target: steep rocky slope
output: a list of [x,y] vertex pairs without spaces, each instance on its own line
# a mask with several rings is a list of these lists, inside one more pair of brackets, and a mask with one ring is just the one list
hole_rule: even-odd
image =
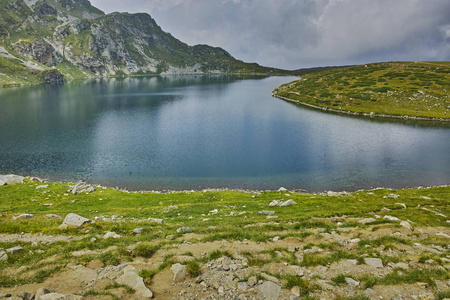
[[0,86],[27,84],[52,80],[62,80],[58,71],[69,79],[74,78],[96,76],[145,75],[167,73],[246,73],[287,74],[287,71],[262,67],[256,64],[249,64],[235,59],[225,50],[204,45],[189,46],[163,31],[149,15],[144,13],[137,14],[119,13],[106,14],[91,5],[88,0],[1,0],[0,5]]

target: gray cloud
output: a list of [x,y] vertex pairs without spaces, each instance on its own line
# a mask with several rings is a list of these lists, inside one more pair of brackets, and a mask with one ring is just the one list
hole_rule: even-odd
[[263,65],[292,69],[315,66],[355,64],[379,61],[406,60],[450,60],[450,1],[446,0],[284,0],[277,1],[267,0],[91,0],[92,4],[107,12],[117,11],[138,12],[148,12],[164,30],[188,44],[207,44],[224,48],[237,58],[250,62],[257,62]]

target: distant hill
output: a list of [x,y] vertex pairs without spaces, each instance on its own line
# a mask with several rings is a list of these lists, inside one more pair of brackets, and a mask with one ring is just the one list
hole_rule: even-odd
[[134,14],[118,13],[107,14],[92,6],[88,0],[0,0],[0,86],[31,84],[46,81],[50,82],[68,79],[97,76],[124,76],[174,73],[182,74],[245,73],[276,75],[292,75],[298,72],[264,67],[257,64],[245,63],[236,59],[223,49],[204,45],[189,46],[161,29],[147,13]]
[[275,96],[291,100],[300,104],[335,112],[372,116],[386,116],[441,119],[450,120],[450,62],[388,62],[338,68],[327,68],[306,74],[300,80],[283,85],[274,91]]

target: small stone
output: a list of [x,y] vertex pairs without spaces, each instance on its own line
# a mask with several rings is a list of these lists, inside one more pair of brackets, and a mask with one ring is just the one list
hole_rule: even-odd
[[92,186],[84,182],[81,182],[81,181],[77,183],[71,190],[74,195],[82,193],[91,193],[95,191],[96,190],[95,187]]
[[390,194],[386,197],[388,198],[392,198],[396,199],[400,197],[399,195],[395,194]]
[[110,232],[108,231],[103,237],[103,239],[114,238],[114,239],[118,239],[122,237],[121,235],[117,234],[114,232]]
[[180,228],[179,228],[176,230],[178,234],[179,233],[188,232],[192,230],[190,229],[192,228],[184,226]]
[[431,200],[431,198],[426,196],[420,196],[420,199],[427,200]]
[[14,220],[21,219],[29,219],[34,217],[34,215],[32,214],[21,214],[21,215],[13,217],[12,219]]
[[143,228],[136,228],[132,231],[134,232],[132,233],[137,235],[142,233],[143,232]]
[[277,300],[281,291],[281,287],[277,284],[270,281],[266,281],[258,287],[258,289],[262,295],[264,300]]
[[222,286],[221,285],[218,289],[219,294],[222,295],[225,293],[225,288]]
[[263,210],[265,211],[260,211],[259,214],[267,215],[271,215],[275,214],[275,211],[271,211]]
[[69,213],[65,218],[63,222],[59,227],[61,229],[65,229],[69,227],[72,227],[79,228],[85,224],[90,223],[93,221],[73,213]]
[[214,209],[214,210],[209,211],[209,213],[213,214],[217,214],[218,213],[218,209]]
[[148,218],[148,220],[155,223],[164,224],[164,220],[163,219],[153,218]]
[[427,260],[423,263],[433,265],[435,262],[433,259],[429,259]]
[[383,264],[381,259],[377,258],[364,258],[364,263],[368,265],[377,268],[383,268]]
[[248,289],[248,284],[245,282],[238,282],[238,289],[243,292],[246,292]]
[[46,295],[44,294],[49,294],[50,292],[49,290],[41,287],[42,288],[40,288],[36,291],[35,298],[37,300],[39,300],[41,296]]
[[250,287],[254,287],[258,282],[257,278],[255,277],[257,276],[253,276],[249,278],[247,282],[248,286]]
[[385,219],[392,221],[398,221],[400,220],[396,217],[391,216],[387,215],[386,215],[382,218]]
[[45,185],[39,185],[35,188],[38,189],[44,189],[49,187],[49,185],[47,184]]
[[173,235],[167,235],[165,238],[168,240],[172,240],[176,237]]
[[[10,294],[0,294],[0,299],[9,298],[13,296]],[[1,180],[0,183],[1,185]]]
[[176,283],[183,281],[186,275],[186,265],[182,265],[179,263],[175,263],[177,264],[173,264],[170,269],[174,273],[173,280]]
[[20,252],[24,249],[20,246],[16,246],[16,247],[9,248],[5,251],[8,253],[13,254],[19,252]]
[[22,292],[18,294],[18,297],[24,300],[30,300],[34,299],[34,295],[30,293],[26,292]]
[[1,249],[0,252],[0,261],[6,261],[8,260],[8,256],[6,252]]
[[371,223],[377,221],[373,218],[367,218],[357,221],[362,224],[366,224]]
[[282,187],[281,187],[277,190],[280,192],[285,192],[288,190],[286,188]]
[[406,221],[402,221],[401,223],[400,221],[400,225],[410,230],[411,230],[411,225]]
[[299,297],[300,295],[300,290],[299,286],[295,286],[291,289],[291,293],[296,296]]
[[368,287],[365,291],[365,293],[371,295],[375,295],[376,293],[373,289],[369,288]]
[[281,203],[281,204],[278,205],[281,207],[285,207],[290,206],[297,205],[297,204],[294,200],[290,199],[286,201]]
[[360,284],[361,283],[351,278],[347,277],[346,276],[345,280],[347,284],[355,288],[359,286]]
[[98,240],[94,237],[92,237],[91,239],[90,237],[90,242],[94,242]]

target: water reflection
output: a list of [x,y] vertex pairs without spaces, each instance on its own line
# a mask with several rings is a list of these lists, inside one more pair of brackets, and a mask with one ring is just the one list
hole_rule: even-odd
[[38,175],[55,179],[73,180],[82,179],[103,184],[126,186],[133,189],[180,189],[206,187],[218,187],[272,189],[281,186],[311,190],[349,190],[379,186],[400,187],[408,186],[446,184],[450,183],[449,129],[444,126],[426,127],[420,122],[400,120],[382,120],[330,114],[301,107],[271,97],[271,89],[295,78],[271,77],[248,78],[225,76],[156,76],[145,78],[120,78],[72,81],[63,85],[51,86],[38,86],[0,90],[0,171]]

